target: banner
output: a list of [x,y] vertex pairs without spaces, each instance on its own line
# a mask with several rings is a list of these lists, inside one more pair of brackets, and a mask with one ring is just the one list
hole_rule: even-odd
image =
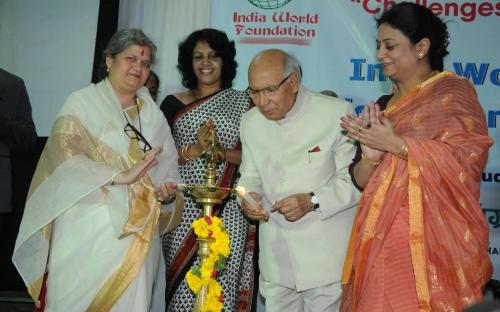
[[[347,1],[315,0],[212,0],[211,11],[211,27],[223,30],[236,42],[238,69],[235,87],[239,89],[247,89],[247,67],[255,54],[264,49],[279,48],[291,53],[298,58],[302,66],[304,85],[313,90],[331,90],[354,105],[359,113],[363,105],[390,91],[390,81],[385,78],[376,58],[376,30],[375,17],[397,1],[385,0],[353,0]],[[475,87],[486,115],[490,135],[497,143],[490,149],[489,160],[481,181],[481,205],[490,226],[490,247],[488,251],[495,266],[494,278],[500,280],[500,134],[498,128],[500,124],[500,72],[499,59],[500,43],[497,32],[499,27],[500,1],[438,1],[416,0],[415,2],[427,7],[447,23],[450,36],[449,54],[445,59],[445,68],[471,80]]]

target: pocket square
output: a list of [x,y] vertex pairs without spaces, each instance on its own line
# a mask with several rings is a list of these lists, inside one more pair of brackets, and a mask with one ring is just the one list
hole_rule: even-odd
[[308,153],[320,152],[321,151],[319,146],[315,146],[313,149],[309,150],[308,149]]

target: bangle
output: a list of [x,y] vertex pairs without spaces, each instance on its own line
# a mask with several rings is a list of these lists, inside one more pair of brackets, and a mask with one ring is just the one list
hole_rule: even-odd
[[225,162],[226,160],[226,155],[227,157],[226,153],[226,150],[223,148],[221,148],[222,154],[222,162]]
[[408,156],[408,146],[407,148],[406,144],[403,144],[397,154],[397,156],[405,160],[407,160]]
[[182,158],[184,158],[187,162],[187,158],[185,154],[186,149],[187,145],[181,148],[181,154]]
[[371,160],[371,159],[364,155],[364,153],[361,153],[361,158],[371,166],[375,167],[379,165],[382,161],[381,159],[377,161]]
[[191,161],[197,159],[192,157],[191,157],[188,152],[188,149],[190,145],[188,145],[184,146],[181,150],[181,154],[183,158],[187,161]]
[[185,154],[186,154],[188,160],[196,160],[196,159],[200,157],[198,156],[199,157],[195,157],[189,154],[189,148],[194,145],[187,145]]

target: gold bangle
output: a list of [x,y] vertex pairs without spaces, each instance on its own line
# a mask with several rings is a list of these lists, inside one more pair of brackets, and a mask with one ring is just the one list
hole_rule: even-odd
[[185,153],[187,157],[188,160],[194,160],[198,158],[199,157],[193,157],[193,156],[189,154],[189,147],[193,146],[191,145],[187,145],[186,147],[186,151]]
[[374,161],[369,158],[368,157],[363,154],[365,153],[361,153],[361,158],[370,165],[374,167],[378,166],[382,161],[383,160]]
[[182,158],[184,158],[186,161],[185,152],[185,147],[186,146],[182,147],[180,151]]
[[222,156],[222,162],[226,162],[226,155],[227,157],[226,152],[227,151],[223,148],[221,148],[223,158]]
[[184,146],[181,150],[181,155],[186,161],[190,161],[192,160],[187,153],[187,149],[189,145]]
[[407,148],[406,144],[403,144],[397,154],[397,156],[405,160],[407,160],[408,156],[408,146]]
[[189,148],[191,145],[187,144],[189,145],[184,146],[181,150],[181,154],[183,158],[187,161],[192,161],[198,158],[199,157],[194,157],[189,154]]

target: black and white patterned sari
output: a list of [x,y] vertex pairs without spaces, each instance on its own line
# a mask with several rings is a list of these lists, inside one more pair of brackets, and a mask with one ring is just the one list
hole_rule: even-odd
[[[211,117],[220,143],[224,147],[230,149],[240,149],[239,134],[239,126],[242,115],[248,110],[250,101],[246,92],[226,89],[187,105],[182,104],[175,96],[169,94],[163,102],[161,108],[171,125],[172,132],[177,148],[196,143],[196,137],[197,129]],[[215,214],[222,218],[230,237],[230,247],[231,253],[226,267],[217,278],[223,287],[224,305],[224,311],[251,311],[254,286],[254,268],[253,257],[255,238],[255,226],[250,224],[241,212],[234,197],[228,197],[224,203],[215,207]],[[185,280],[185,274],[194,265],[198,264],[196,237],[191,229],[191,223],[201,215],[201,209],[190,196],[185,195],[185,208],[181,223],[176,229],[162,237],[163,249],[167,267],[167,287],[166,291],[167,311],[191,311],[195,300],[195,296],[188,287]],[[204,184],[204,160],[197,159],[180,166],[179,170],[184,183],[197,185]],[[236,183],[237,166],[226,162],[217,166],[217,185],[225,187],[234,187]]]

